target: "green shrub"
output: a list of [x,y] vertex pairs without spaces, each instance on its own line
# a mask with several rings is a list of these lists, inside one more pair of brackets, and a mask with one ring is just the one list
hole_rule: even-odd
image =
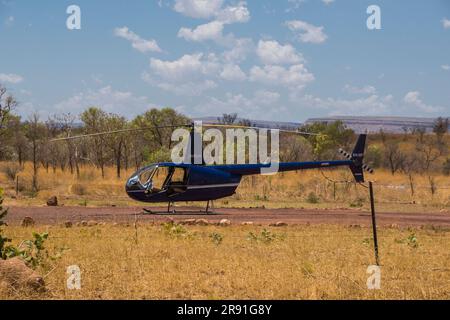
[[350,207],[355,208],[360,208],[364,206],[365,199],[360,197],[354,200],[354,201],[350,203]]
[[218,246],[223,242],[223,236],[221,234],[217,233],[213,233],[209,236],[213,243]]
[[315,204],[319,203],[320,199],[319,198],[314,192],[310,192],[306,200],[308,203]]

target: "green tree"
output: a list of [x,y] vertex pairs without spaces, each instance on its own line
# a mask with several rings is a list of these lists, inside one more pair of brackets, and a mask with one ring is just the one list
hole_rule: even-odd
[[[102,109],[95,107],[91,107],[82,113],[80,117],[81,120],[84,124],[84,130],[85,134],[93,134],[103,132],[107,130],[107,123],[106,123],[108,115]],[[89,147],[89,151],[93,154],[95,163],[97,167],[101,170],[102,176],[104,179],[105,175],[105,164],[106,160],[105,141],[108,138],[104,136],[94,136],[96,137],[89,138],[87,142]]]
[[312,145],[314,154],[317,159],[320,159],[332,157],[336,152],[340,148],[348,149],[354,136],[354,131],[346,127],[342,121],[336,121],[332,123],[316,123],[304,126],[301,131],[317,134],[308,138]]
[[172,134],[174,129],[178,126],[182,126],[191,123],[191,119],[170,108],[166,108],[162,109],[152,109],[137,117],[132,122],[132,128],[143,128],[142,132],[136,132],[131,140],[133,144],[135,152],[140,151],[135,157],[136,161],[139,157],[142,161],[149,162],[161,157],[161,154],[154,156],[160,149],[169,150],[172,148]]

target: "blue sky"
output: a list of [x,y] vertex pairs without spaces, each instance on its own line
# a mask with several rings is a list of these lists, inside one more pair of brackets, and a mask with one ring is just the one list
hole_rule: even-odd
[[[211,0],[148,0],[118,1],[96,0],[46,1],[0,0],[0,82],[16,96],[20,103],[17,112],[25,117],[36,111],[44,118],[53,113],[78,113],[87,107],[95,105],[130,118],[152,107],[172,107],[190,116],[208,116],[236,112],[242,117],[265,120],[303,121],[312,117],[338,115],[450,116],[450,2],[444,0],[424,1],[398,0],[394,1],[360,0],[249,0],[245,1]],[[368,5],[378,5],[381,10],[382,30],[369,30],[366,25]],[[74,4],[81,8],[81,30],[67,30],[67,7]]]

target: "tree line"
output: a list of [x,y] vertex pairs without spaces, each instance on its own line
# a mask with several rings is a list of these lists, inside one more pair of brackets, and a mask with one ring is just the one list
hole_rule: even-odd
[[[105,177],[105,167],[115,167],[117,177],[121,178],[123,170],[131,168],[138,169],[145,164],[170,160],[170,152],[173,143],[171,139],[173,129],[165,126],[174,126],[191,123],[191,119],[170,108],[152,109],[130,120],[120,115],[106,112],[99,107],[90,107],[79,115],[65,113],[51,116],[42,120],[38,114],[33,114],[24,120],[14,112],[19,102],[0,85],[0,161],[9,161],[17,163],[17,168],[8,167],[9,175],[12,179],[27,161],[33,163],[33,189],[38,190],[38,169],[67,171],[79,177],[80,167],[88,165],[97,167]],[[415,174],[429,174],[433,172],[443,172],[450,175],[448,127],[448,119],[440,118],[436,120],[433,134],[426,134],[425,130],[418,129],[401,135],[388,134],[381,131],[372,137],[367,152],[367,162],[376,168],[386,168],[393,174],[401,172],[411,177]],[[342,148],[351,151],[356,135],[340,121],[329,124],[318,123],[304,126],[300,130],[321,135],[303,136],[282,134],[280,138],[280,157],[282,161],[298,161],[317,160],[338,158],[337,149]],[[130,129],[144,129],[140,131],[129,131],[115,134],[95,136],[83,139],[50,142],[54,139],[83,134],[91,134]],[[237,114],[224,114],[217,122],[224,124],[252,125],[250,120],[238,120]]]

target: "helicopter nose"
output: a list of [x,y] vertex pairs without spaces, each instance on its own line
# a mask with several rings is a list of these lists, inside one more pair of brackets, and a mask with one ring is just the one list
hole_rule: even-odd
[[129,189],[127,188],[133,189],[137,187],[139,187],[139,180],[138,176],[134,176],[132,177],[128,180],[126,185],[127,189]]

